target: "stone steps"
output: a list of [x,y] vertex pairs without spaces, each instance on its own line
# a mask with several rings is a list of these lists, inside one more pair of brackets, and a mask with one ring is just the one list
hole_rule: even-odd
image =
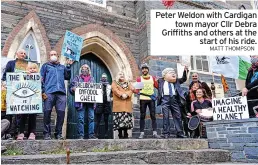
[[[89,164],[173,164],[204,163],[209,164],[223,162],[230,162],[230,152],[222,150],[204,149],[199,150],[148,150],[142,151],[136,150],[104,152],[97,152],[75,153],[70,153],[70,164],[76,164],[80,163]],[[2,156],[1,161],[2,164],[66,164],[66,154],[42,154],[40,155],[36,155],[6,156]]]
[[39,140],[31,141],[27,140],[21,141],[10,141],[2,140],[1,145],[14,150],[22,150],[22,154],[27,155],[35,154],[39,154],[43,152],[53,152],[58,150],[62,150],[68,146],[72,152],[80,152],[85,151],[90,152],[94,150],[100,150],[105,148],[109,150],[115,149],[120,151],[135,150],[154,150],[152,149],[161,150],[189,150],[208,149],[208,144],[207,140],[203,139],[105,139],[83,140],[66,140]]
[[[230,162],[230,152],[222,150],[212,149],[208,149],[208,142],[204,139],[111,139],[79,140],[72,140],[68,139],[66,140],[39,140],[31,141],[27,140],[21,141],[10,141],[2,140],[1,142],[2,146],[6,146],[8,150],[6,151],[9,155],[2,154],[1,160],[2,164],[53,164],[66,163],[66,149],[69,148],[71,152],[70,158],[71,162],[69,163],[81,163],[102,164],[106,163],[115,164],[164,164],[203,163],[211,163]],[[18,153],[14,157],[12,153]]]

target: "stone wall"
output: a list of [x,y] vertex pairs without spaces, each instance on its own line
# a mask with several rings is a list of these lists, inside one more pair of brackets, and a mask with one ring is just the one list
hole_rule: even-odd
[[249,162],[258,163],[258,120],[257,118],[254,118],[250,119],[239,120],[223,121],[219,121],[209,122],[205,124],[207,127],[207,133],[209,145],[210,148],[217,149],[222,149],[231,151],[231,160],[233,161],[244,162]]
[[[107,3],[107,6],[113,7],[111,11],[108,11],[108,9],[85,3],[78,1],[42,1],[38,2],[34,1],[7,1],[5,2],[1,2],[1,18],[2,16],[1,24],[1,49],[3,49],[5,42],[13,29],[28,13],[34,10],[44,27],[52,49],[53,49],[61,37],[62,38],[64,35],[66,30],[71,30],[75,28],[90,24],[98,24],[110,30],[115,34],[120,37],[121,40],[125,42],[136,59],[140,58],[139,57],[138,32],[138,22],[135,18],[134,2],[130,1],[113,2],[111,1]],[[123,6],[126,6],[125,10],[122,10]],[[124,17],[123,12],[126,12],[125,16]]]

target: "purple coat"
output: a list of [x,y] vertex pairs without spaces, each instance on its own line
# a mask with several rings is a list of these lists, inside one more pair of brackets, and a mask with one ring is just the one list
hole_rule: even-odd
[[[73,90],[72,89],[72,88],[77,86],[75,85],[79,82],[84,82],[84,80],[80,77],[82,76],[78,75],[77,76],[76,75],[70,84],[69,87],[69,92],[73,95],[75,94]],[[74,102],[74,105],[76,109],[82,109],[83,107],[83,103],[79,102]],[[94,77],[91,76],[89,81],[87,82],[94,83]]]

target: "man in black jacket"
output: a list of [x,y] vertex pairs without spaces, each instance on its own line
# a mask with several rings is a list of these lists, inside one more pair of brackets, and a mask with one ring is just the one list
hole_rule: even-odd
[[250,119],[251,118],[255,117],[254,109],[252,109],[256,106],[258,106],[258,100],[257,102],[258,96],[258,55],[251,57],[251,61],[252,65],[248,72],[245,84],[245,88],[243,88],[242,92],[242,96],[247,96],[249,112]]
[[177,137],[181,138],[185,138],[183,131],[180,107],[180,103],[181,99],[185,100],[184,93],[180,85],[181,84],[185,82],[187,78],[187,69],[186,67],[182,78],[177,78],[175,72],[173,68],[167,68],[162,71],[162,78],[158,80],[158,100],[157,104],[162,106],[163,118],[163,132],[164,138],[168,138],[170,133],[169,130],[169,111],[171,111],[173,118],[173,119],[177,133]]

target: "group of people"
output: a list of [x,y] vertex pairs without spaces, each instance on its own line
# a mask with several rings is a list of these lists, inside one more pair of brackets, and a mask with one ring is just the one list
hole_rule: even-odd
[[[169,113],[171,112],[178,138],[193,137],[205,137],[205,130],[201,122],[209,121],[213,118],[206,118],[201,115],[203,109],[207,109],[212,108],[212,92],[208,85],[204,82],[200,81],[197,73],[192,74],[192,82],[190,83],[188,92],[182,89],[181,84],[187,80],[188,69],[186,66],[182,78],[178,78],[173,68],[167,68],[162,71],[162,77],[158,78],[149,74],[150,67],[145,63],[141,65],[141,69],[142,75],[136,79],[136,83],[144,85],[140,88],[132,85],[123,72],[119,72],[110,85],[106,73],[101,74],[101,80],[95,80],[92,75],[90,67],[86,64],[80,65],[79,73],[71,80],[71,67],[74,62],[68,59],[64,65],[60,64],[59,59],[60,57],[55,50],[49,53],[49,61],[41,66],[40,73],[42,81],[42,86],[44,137],[45,140],[51,140],[51,113],[54,106],[57,114],[55,131],[54,135],[56,139],[63,139],[62,132],[62,128],[64,121],[67,98],[66,93],[65,80],[70,80],[68,90],[71,95],[75,95],[75,91],[79,82],[92,83],[101,83],[103,87],[103,103],[88,103],[74,102],[74,106],[77,111],[78,122],[77,125],[78,139],[85,139],[84,127],[85,117],[85,110],[88,114],[88,129],[89,139],[95,139],[99,137],[100,120],[104,114],[105,132],[105,137],[108,137],[108,119],[110,114],[113,113],[113,129],[118,131],[118,137],[122,139],[128,138],[128,130],[133,128],[133,115],[132,98],[133,94],[139,95],[140,105],[140,139],[145,137],[144,131],[145,127],[146,110],[149,109],[152,122],[153,138],[162,138],[157,133],[156,110],[156,100],[158,106],[161,106],[163,117],[163,130],[162,137],[169,138],[170,132]],[[16,140],[21,140],[25,139],[25,124],[28,118],[28,133],[27,138],[34,141],[36,137],[36,114],[23,114],[14,116],[6,115],[3,116],[20,129]],[[252,56],[252,64],[247,77],[246,86],[243,90],[243,95],[247,95],[250,98],[257,98],[257,89],[247,92],[252,88],[257,86],[258,78],[258,56]],[[8,62],[2,79],[2,91],[6,89],[5,83],[7,72],[15,72],[15,64],[17,60],[24,60],[26,56],[26,50],[19,50],[16,54],[16,59]],[[195,128],[190,130],[188,125],[189,119],[195,116],[200,116],[201,123]],[[39,72],[37,64],[29,63],[26,70],[27,74],[35,73]],[[252,102],[252,108],[258,105],[257,102]],[[13,117],[16,122],[11,122]]]

